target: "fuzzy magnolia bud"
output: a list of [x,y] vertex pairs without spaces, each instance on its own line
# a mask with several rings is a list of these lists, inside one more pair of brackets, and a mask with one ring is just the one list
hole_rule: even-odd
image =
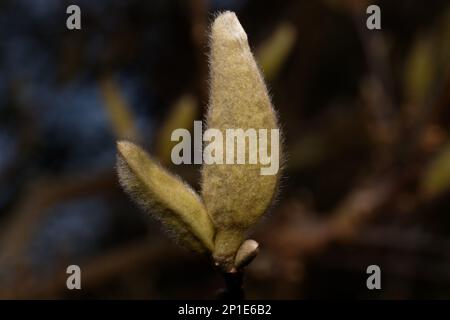
[[118,142],[117,168],[120,182],[125,191],[145,210],[161,221],[166,230],[185,246],[199,252],[211,252],[213,248],[214,227],[198,195],[188,186],[178,178],[170,174],[158,165],[140,148],[129,142]]
[[[217,17],[212,26],[210,44],[211,49],[210,58],[210,102],[207,118],[207,126],[221,131],[225,137],[227,129],[256,129],[266,129],[269,135],[267,139],[268,151],[279,147],[279,138],[274,146],[270,137],[271,129],[278,129],[277,120],[263,79],[249,47],[246,34],[234,13],[226,12]],[[246,230],[257,221],[271,203],[278,181],[278,173],[271,175],[262,175],[260,170],[263,166],[259,160],[256,164],[238,164],[235,160],[234,164],[218,164],[204,165],[202,169],[202,194],[206,207],[212,218],[217,229],[215,240],[214,259],[226,270],[233,268],[235,256],[244,239]],[[249,144],[246,138],[245,143],[246,159],[249,159]],[[225,151],[225,140],[223,144]]]

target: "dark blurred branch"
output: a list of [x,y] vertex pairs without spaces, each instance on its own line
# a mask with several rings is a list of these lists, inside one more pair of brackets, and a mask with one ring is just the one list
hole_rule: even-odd
[[395,158],[395,151],[394,147],[398,138],[398,125],[394,109],[393,86],[390,80],[393,76],[390,72],[391,68],[388,61],[388,47],[385,39],[383,33],[368,30],[365,24],[366,18],[365,13],[366,5],[361,1],[353,1],[348,1],[348,12],[355,26],[365,57],[368,67],[368,74],[362,83],[361,90],[361,96],[369,117],[367,123],[369,131],[377,149],[375,162],[382,166],[389,166]]
[[327,218],[318,219],[313,215],[305,216],[305,213],[299,212],[291,212],[296,209],[289,205],[281,209],[287,215],[292,215],[300,217],[297,221],[286,220],[286,224],[282,223],[273,227],[277,232],[279,236],[275,238],[266,239],[267,244],[277,252],[286,254],[289,257],[310,254],[316,254],[326,247],[330,242],[338,240],[349,240],[356,236],[362,225],[368,221],[382,207],[392,198],[392,192],[396,186],[394,179],[387,177],[383,179],[376,179],[363,185],[356,186]]
[[75,176],[56,178],[44,178],[30,185],[25,194],[18,203],[17,206],[10,215],[10,221],[6,222],[0,235],[0,264],[3,268],[7,265],[16,265],[19,261],[23,262],[24,257],[23,254],[30,240],[34,236],[35,229],[39,227],[39,222],[43,220],[50,207],[62,201],[79,196],[108,191],[113,191],[116,187],[116,180],[115,175],[108,171],[99,173],[90,177],[77,175]]
[[[154,239],[145,239],[137,242],[126,244],[118,248],[80,264],[82,272],[82,287],[84,291],[88,291],[100,286],[112,279],[131,272],[137,268],[144,266],[152,266],[150,264],[162,256],[168,257],[172,251],[168,250],[163,244],[155,243]],[[0,289],[0,298],[16,299],[31,298],[57,298],[72,293],[76,296],[76,291],[72,292],[67,289],[66,282],[68,276],[65,272],[67,265],[62,265],[56,269],[60,271],[53,278],[49,280],[45,278],[36,281],[34,277],[33,273],[25,274],[18,278],[12,287],[4,288]],[[26,280],[30,275],[34,280],[30,279]],[[180,253],[175,253],[178,257]]]

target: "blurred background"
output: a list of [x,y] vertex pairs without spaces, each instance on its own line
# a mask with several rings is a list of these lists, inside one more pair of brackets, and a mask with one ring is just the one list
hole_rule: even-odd
[[[214,298],[224,283],[208,261],[177,246],[161,232],[158,224],[138,209],[120,189],[115,172],[115,141],[124,138],[141,144],[165,165],[198,189],[199,166],[173,166],[170,162],[170,134],[174,128],[191,128],[194,120],[202,119],[208,99],[207,29],[217,11],[234,10],[248,34],[250,44],[267,80],[283,128],[288,155],[280,194],[274,208],[253,231],[252,237],[261,243],[261,252],[248,269],[245,290],[248,298],[275,299],[341,298],[398,299],[423,298],[450,298],[450,3],[446,0],[371,1],[359,0],[279,0],[275,1],[247,0],[111,0],[106,1],[4,0],[0,1],[0,298],[93,298],[192,299]],[[66,268],[73,263],[82,269],[82,290],[66,290]],[[66,7],[74,3],[81,7],[82,30],[66,29]],[[367,5],[380,5],[382,31],[366,29]],[[373,263],[381,267],[382,290],[368,290],[366,268]]]

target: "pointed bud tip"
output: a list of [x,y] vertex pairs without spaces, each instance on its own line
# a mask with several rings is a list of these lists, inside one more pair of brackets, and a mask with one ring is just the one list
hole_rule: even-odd
[[129,154],[134,150],[139,150],[140,148],[129,141],[121,140],[122,141],[117,141],[116,146],[117,144],[117,149],[119,153],[121,156],[125,156]]
[[230,11],[227,11],[217,16],[213,24],[212,29],[212,35],[213,39],[218,40],[231,40],[243,42],[241,41],[247,41],[247,36],[235,13]]
[[122,153],[128,148],[130,147],[130,143],[128,141],[122,140],[121,141],[117,141],[116,144],[118,151]]
[[259,248],[259,243],[256,241],[252,239],[249,239],[244,242],[244,243],[246,247],[247,247],[249,251],[257,251]]

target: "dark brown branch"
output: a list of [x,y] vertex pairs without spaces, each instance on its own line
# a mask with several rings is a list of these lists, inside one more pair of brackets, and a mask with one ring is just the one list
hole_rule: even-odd
[[220,300],[241,300],[245,299],[244,286],[243,288],[244,282],[244,272],[231,272],[227,273],[222,273],[225,285],[225,289],[219,293],[218,298]]

